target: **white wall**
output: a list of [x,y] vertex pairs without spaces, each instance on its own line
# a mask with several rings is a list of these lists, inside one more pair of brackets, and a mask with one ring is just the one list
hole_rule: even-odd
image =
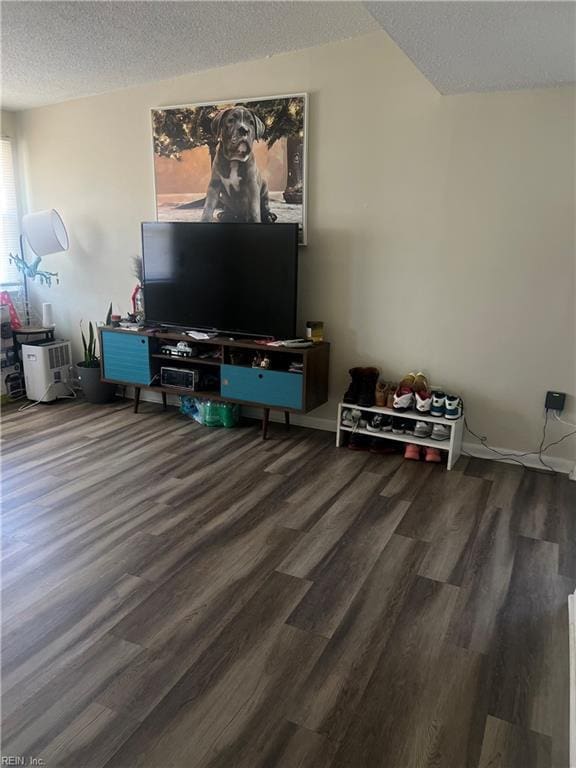
[[1,110],[0,115],[1,133],[2,135],[10,138],[14,138],[16,133],[17,113],[4,110]]
[[[68,254],[46,258],[46,267],[61,270],[62,285],[34,292],[38,302],[50,299],[55,305],[59,331],[78,342],[78,319],[102,319],[110,299],[126,312],[133,283],[129,257],[139,252],[139,223],[154,217],[149,108],[158,106],[299,91],[310,92],[309,177],[309,246],[301,251],[300,320],[324,319],[331,348],[331,401],[314,415],[332,416],[352,364],[377,364],[388,378],[421,368],[435,381],[463,394],[472,427],[488,435],[492,444],[527,451],[540,443],[545,390],[555,388],[569,392],[574,422],[575,369],[574,270],[574,88],[442,98],[383,32],[366,37],[21,113],[19,117],[19,139],[29,210],[55,206],[63,215],[72,240]],[[573,457],[573,442],[551,450],[558,456]],[[565,431],[554,424],[549,434],[556,437]]]

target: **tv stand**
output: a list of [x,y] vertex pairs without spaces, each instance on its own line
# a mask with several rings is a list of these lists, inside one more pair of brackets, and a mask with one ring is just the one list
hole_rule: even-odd
[[[138,413],[141,389],[161,393],[164,410],[167,405],[167,394],[186,395],[262,408],[262,437],[267,438],[271,410],[283,411],[287,428],[290,423],[290,413],[307,413],[327,401],[328,387],[329,344],[322,342],[306,348],[270,347],[252,340],[237,340],[222,335],[205,340],[196,340],[177,330],[143,329],[132,331],[121,328],[100,328],[100,347],[102,354],[102,379],[107,382],[135,386],[134,409]],[[163,366],[185,370],[197,370],[204,385],[200,389],[160,386],[160,370]],[[175,357],[161,353],[161,346],[185,340],[198,350],[196,357]],[[269,358],[270,368],[253,367],[252,360],[257,355]]]

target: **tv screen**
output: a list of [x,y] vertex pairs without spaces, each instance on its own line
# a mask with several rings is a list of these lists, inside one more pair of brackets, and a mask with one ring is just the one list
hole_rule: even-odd
[[144,309],[146,323],[282,338],[295,336],[298,250],[298,224],[277,224],[155,222],[142,224]]

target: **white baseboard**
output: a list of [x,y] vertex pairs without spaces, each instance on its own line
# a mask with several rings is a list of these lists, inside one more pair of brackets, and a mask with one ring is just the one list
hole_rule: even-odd
[[[290,422],[295,425],[319,430],[323,431],[336,432],[336,425],[334,419],[319,417],[315,417],[312,415],[303,415],[290,413]],[[242,408],[242,414],[248,418],[262,419],[262,409],[244,406]],[[284,415],[282,411],[271,411],[270,416],[270,421],[284,423]]]
[[[523,456],[521,451],[493,446],[499,453],[510,454],[511,458],[507,459],[500,457],[488,448],[477,443],[462,443],[462,453],[479,458],[491,460],[499,460],[505,463],[518,464],[513,459],[516,455],[522,463],[531,468],[540,469],[545,471],[546,467],[539,461],[537,456]],[[556,472],[570,475],[570,479],[576,479],[576,468],[574,462],[570,460],[545,454],[543,458],[546,464]]]
[[[336,432],[336,424],[335,419],[310,415],[291,414],[291,423],[300,426],[325,431]],[[557,472],[569,475],[571,480],[576,480],[576,465],[572,460],[545,455],[544,461]],[[500,458],[484,446],[477,443],[462,443],[463,453],[479,458],[491,460],[496,460]],[[262,419],[262,409],[243,406],[242,412],[247,418]],[[536,456],[522,456],[521,460],[526,466],[536,468],[545,469]],[[161,402],[161,397],[158,393],[142,390],[141,400],[152,402]],[[271,421],[283,423],[284,416],[282,411],[271,411],[270,417]],[[506,448],[495,447],[496,451],[520,457],[522,452]],[[168,402],[174,405],[179,405],[179,397],[168,395]],[[510,459],[502,459],[502,462],[516,464]]]

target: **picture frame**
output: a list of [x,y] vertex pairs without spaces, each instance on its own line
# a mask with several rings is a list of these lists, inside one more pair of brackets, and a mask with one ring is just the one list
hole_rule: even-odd
[[262,223],[297,222],[299,226],[299,243],[307,245],[308,94],[304,92],[269,96],[223,99],[172,106],[155,107],[151,109],[152,145],[155,211],[157,221],[256,221]]

